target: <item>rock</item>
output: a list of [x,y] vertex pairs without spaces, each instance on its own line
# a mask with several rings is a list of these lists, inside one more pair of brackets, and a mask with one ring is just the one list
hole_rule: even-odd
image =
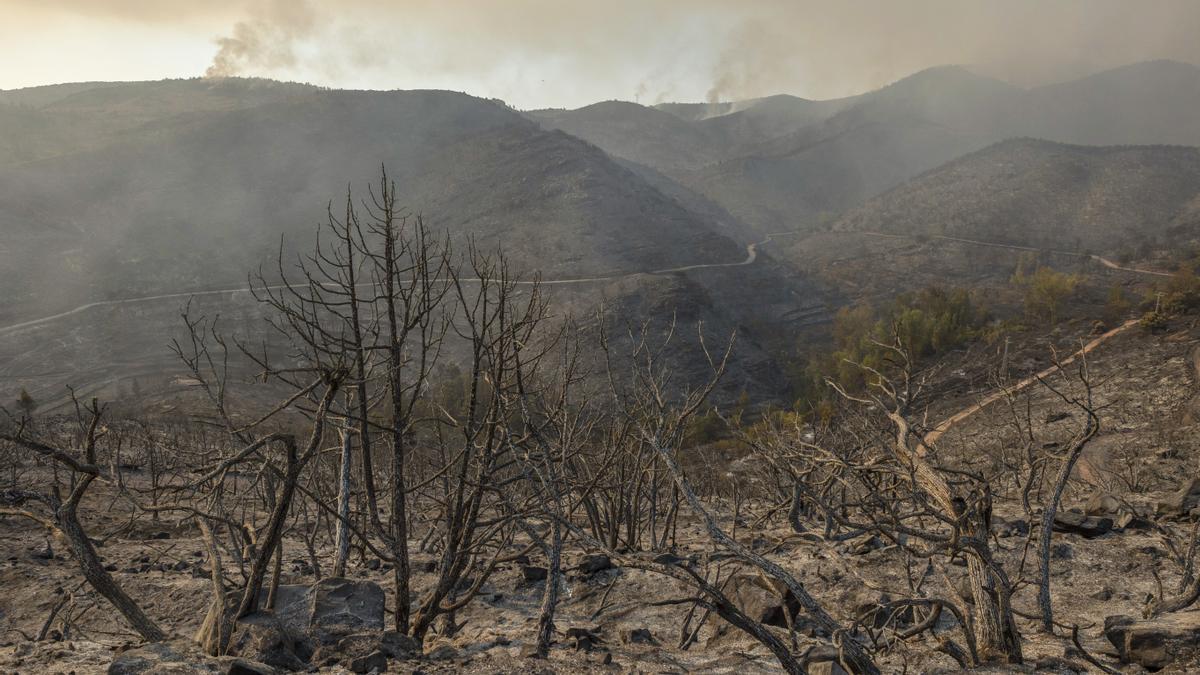
[[786,587],[776,580],[767,580],[757,575],[741,574],[733,577],[725,588],[729,598],[739,609],[753,620],[769,625],[787,628],[789,620],[794,620],[799,610],[799,603]]
[[837,661],[822,661],[811,664],[807,670],[810,675],[850,675]]
[[1024,536],[1029,533],[1029,525],[1027,521],[1023,519],[1017,519],[1012,521],[1002,522],[994,526],[997,536],[1002,537]]
[[218,672],[218,666],[215,660],[204,654],[191,641],[174,641],[148,644],[137,648],[128,650],[116,656],[107,669],[108,675],[156,675],[194,673],[209,673]]
[[1147,519],[1133,513],[1126,511],[1122,511],[1116,518],[1113,525],[1118,529],[1129,529],[1142,530],[1152,528],[1152,523]]
[[609,556],[602,554],[586,555],[576,568],[581,574],[589,576],[605,570],[611,569],[614,567]]
[[810,675],[849,675],[839,662],[839,654],[837,649],[831,646],[824,645],[813,648],[809,653],[803,664]]
[[1123,662],[1136,663],[1151,671],[1159,670],[1175,662],[1190,662],[1200,656],[1200,611],[1176,613],[1144,621],[1139,621],[1124,615],[1110,616],[1105,619],[1104,635],[1116,648]]
[[429,651],[425,652],[425,658],[436,661],[438,660],[445,661],[457,659],[459,655],[459,649],[451,644],[443,642],[439,644],[434,645]]
[[385,591],[375,582],[340,578],[326,578],[311,587],[312,611],[308,626],[320,643],[327,644],[347,635],[365,631],[383,631]]
[[308,666],[307,659],[298,654],[308,651],[302,647],[298,648],[295,638],[286,629],[281,621],[271,611],[259,611],[241,618],[235,623],[230,643],[229,655],[240,656],[271,666],[291,671],[305,670]]
[[380,640],[380,649],[387,657],[395,659],[406,659],[421,653],[421,646],[414,638],[396,631],[389,630],[382,633]]
[[259,663],[240,658],[236,658],[229,661],[224,670],[224,675],[274,675],[277,671],[273,668],[264,664]]
[[625,629],[620,632],[620,638],[622,643],[627,644],[642,644],[653,645],[657,643],[649,629],[645,628],[635,628],[633,629]]
[[1188,515],[1192,510],[1200,507],[1200,478],[1192,478],[1182,485],[1179,490],[1158,503],[1157,511],[1158,515],[1182,516]]
[[1088,596],[1093,599],[1103,601],[1107,601],[1111,599],[1113,594],[1111,590],[1107,588],[1103,588],[1098,591]]
[[1069,419],[1071,418],[1071,413],[1061,412],[1059,413],[1052,413],[1047,415],[1044,419],[1044,423],[1049,424]]
[[370,654],[352,659],[347,665],[348,670],[354,673],[366,673],[375,672],[382,673],[387,670],[387,658],[383,652],[379,651],[375,651]]
[[1073,559],[1074,555],[1073,549],[1070,544],[1064,542],[1052,545],[1050,552],[1051,559],[1066,560]]
[[420,654],[422,650],[415,639],[395,631],[355,633],[342,638],[334,644],[322,645],[312,656],[312,662],[322,665],[331,665],[340,664],[353,671],[353,664],[357,661],[361,662],[377,652],[383,654],[384,658],[401,659],[408,659]]
[[684,558],[669,552],[660,554],[654,557],[652,561],[657,564],[666,565],[689,565],[698,561],[694,558]]
[[563,635],[571,642],[571,647],[578,651],[592,651],[599,645],[603,644],[604,640],[599,634],[598,629],[593,629],[578,627],[567,628]]
[[539,581],[543,581],[547,578],[548,574],[547,568],[543,567],[526,565],[522,565],[521,570],[523,578],[526,583],[531,583]]
[[382,561],[377,558],[373,558],[368,560],[366,564],[367,569],[374,571],[379,570],[382,565]]
[[1084,508],[1085,513],[1090,516],[1112,516],[1117,514],[1121,508],[1121,503],[1116,497],[1109,493],[1096,491],[1089,499]]
[[1111,531],[1113,526],[1113,519],[1106,517],[1089,516],[1071,511],[1065,511],[1056,513],[1053,524],[1054,531],[1078,534],[1089,539],[1101,536]]
[[847,541],[843,546],[847,553],[854,555],[862,555],[878,549],[882,548],[884,544],[875,534],[867,533]]

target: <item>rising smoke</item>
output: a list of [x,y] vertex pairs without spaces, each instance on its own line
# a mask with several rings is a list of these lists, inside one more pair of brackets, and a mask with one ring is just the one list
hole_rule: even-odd
[[[282,0],[2,0],[6,22],[0,22],[0,41],[39,43],[28,29],[5,31],[4,25],[43,25],[51,36],[64,12],[95,22],[119,22],[161,34],[161,26],[217,47],[210,63],[195,67],[211,76],[248,75],[313,81],[333,86],[450,88],[507,100],[519,106],[580,105],[609,98],[657,100],[736,100],[782,92],[813,98],[831,98],[870,90],[932,65],[959,64],[1024,86],[1056,81],[1138,61],[1165,58],[1200,64],[1200,2],[1193,0],[983,0],[967,2],[960,0],[606,0]],[[111,45],[72,39],[54,43],[74,53],[63,63],[86,62],[89,50],[111,49]],[[14,81],[25,64],[11,58]],[[64,72],[57,81],[77,79]]]
[[308,0],[272,0],[256,12],[256,17],[235,23],[229,35],[217,39],[218,50],[204,75],[210,78],[229,77],[257,71],[267,71],[294,67],[298,64],[297,43],[313,34],[316,26],[316,15]]

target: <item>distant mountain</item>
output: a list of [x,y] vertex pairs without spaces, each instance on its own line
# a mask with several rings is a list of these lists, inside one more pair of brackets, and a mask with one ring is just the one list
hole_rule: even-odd
[[1111,252],[1143,242],[1160,242],[1167,236],[1176,241],[1200,235],[1200,148],[1164,146],[1119,146],[1105,147],[1068,145],[1032,139],[1013,139],[975,152],[924,174],[846,213],[834,229],[907,234],[941,235],[1049,248]]
[[[1200,144],[1200,69],[1187,64],[1156,60],[1065,83],[1027,90],[953,66],[930,68],[878,90],[852,98],[822,102],[776,96],[738,104],[666,104],[656,112],[669,112],[677,121],[640,126],[634,104],[624,104],[620,125],[600,111],[561,111],[541,121],[595,143],[612,155],[650,166],[696,193],[704,194],[758,233],[815,227],[840,212],[954,158],[1008,138],[1028,136],[1084,144]],[[658,151],[662,144],[687,151]]]

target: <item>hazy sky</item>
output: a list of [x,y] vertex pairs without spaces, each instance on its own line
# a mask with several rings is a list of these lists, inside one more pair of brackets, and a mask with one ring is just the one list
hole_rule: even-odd
[[732,99],[784,92],[812,98],[828,98],[870,90],[927,66],[956,63],[1024,85],[1059,80],[1131,62],[1165,57],[1200,64],[1200,0],[601,0],[0,0],[0,89],[69,81],[151,79],[228,74],[253,75],[355,88],[443,88],[503,99],[518,107],[575,106],[612,98],[642,101]]

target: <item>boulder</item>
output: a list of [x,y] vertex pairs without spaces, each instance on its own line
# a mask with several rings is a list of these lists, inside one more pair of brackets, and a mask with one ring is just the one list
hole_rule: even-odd
[[853,539],[846,541],[843,545],[844,550],[851,555],[863,555],[884,547],[883,541],[877,536],[871,533],[866,533]]
[[642,644],[653,645],[657,643],[649,629],[645,628],[636,628],[632,629],[623,629],[620,633],[621,642],[625,644]]
[[1106,517],[1089,516],[1072,511],[1063,511],[1055,514],[1053,525],[1054,531],[1077,534],[1089,539],[1101,536],[1111,531],[1113,527],[1113,519]]
[[347,665],[347,669],[354,673],[368,673],[373,672],[382,673],[387,670],[387,657],[382,651],[374,651],[369,654],[351,659]]
[[354,663],[377,662],[369,657],[378,652],[386,658],[407,659],[422,653],[421,647],[416,640],[406,635],[393,631],[356,633],[342,638],[334,644],[323,645],[312,655],[312,663],[322,666],[340,665],[355,672],[368,672],[354,670]]
[[1192,478],[1187,481],[1174,493],[1158,503],[1157,511],[1158,515],[1177,516],[1187,516],[1194,510],[1200,507],[1200,478]]
[[526,565],[522,565],[521,571],[524,582],[529,583],[546,580],[548,575],[548,571],[545,567]]
[[304,646],[298,646],[295,637],[287,631],[282,622],[271,611],[259,611],[241,618],[234,625],[230,642],[229,655],[240,656],[271,666],[291,671],[307,670],[308,666]]
[[383,631],[385,594],[381,586],[374,582],[341,578],[326,578],[313,585],[311,591],[311,612],[308,629],[321,644],[330,644],[347,635],[367,631]]
[[828,645],[822,645],[811,650],[806,657],[803,664],[808,675],[849,675],[847,671],[840,665],[838,649]]
[[1115,496],[1106,492],[1096,491],[1089,499],[1084,508],[1086,515],[1091,516],[1115,516],[1121,509],[1121,503]]
[[725,588],[725,592],[734,605],[753,620],[764,624],[787,628],[790,620],[794,621],[800,608],[799,603],[791,593],[781,582],[750,574],[741,574],[733,577]]
[[567,629],[564,633],[564,637],[570,641],[570,646],[577,651],[583,651],[590,652],[605,642],[601,636],[598,628],[573,627]]
[[610,558],[606,555],[600,554],[590,555],[585,556],[576,568],[581,574],[589,576],[605,570],[611,569],[614,567]]
[[1023,519],[1018,519],[1010,521],[1004,521],[996,518],[993,526],[993,530],[998,537],[1005,537],[1024,536],[1029,533],[1029,525],[1027,521]]
[[107,669],[108,675],[276,675],[277,671],[274,667],[244,658],[228,657],[213,658],[203,653],[195,643],[185,640],[153,643],[123,652],[114,659]]
[[240,658],[234,658],[225,665],[224,675],[274,675],[277,671],[273,668],[264,664],[259,663]]
[[1136,663],[1149,670],[1156,671],[1174,663],[1190,662],[1200,656],[1200,612],[1181,612],[1147,620],[1139,620],[1123,615],[1110,616],[1105,619],[1104,635],[1116,648],[1123,662]]

